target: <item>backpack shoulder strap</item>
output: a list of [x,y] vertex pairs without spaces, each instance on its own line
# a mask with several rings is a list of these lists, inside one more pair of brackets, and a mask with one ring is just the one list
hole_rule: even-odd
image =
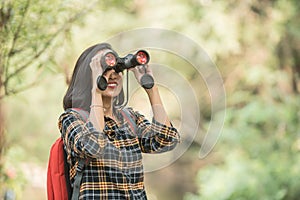
[[[78,164],[76,170],[76,174],[74,178],[73,188],[72,195],[70,199],[73,200],[77,200],[79,199],[80,187],[81,182],[83,174],[83,170],[85,166],[86,166],[89,161],[88,159],[78,158]],[[80,108],[71,108],[71,110],[77,113],[82,117],[84,121],[87,121],[89,117],[89,113],[86,111]]]
[[79,198],[80,186],[83,174],[83,168],[84,168],[86,163],[84,159],[79,159],[77,168],[76,169],[76,174],[74,180],[73,191],[71,200],[78,200]]
[[69,165],[67,161],[67,153],[64,147],[64,144],[63,146],[62,149],[63,147],[64,161],[64,171],[66,183],[66,187],[68,195],[68,200],[72,199],[71,198],[72,193],[72,189],[70,181],[69,171],[70,169]]
[[135,133],[137,133],[137,128],[136,119],[135,117],[128,108],[122,108],[124,109],[120,110],[122,115],[129,125],[130,127],[134,132]]
[[81,116],[84,121],[87,121],[89,117],[89,112],[86,111],[80,108],[73,108],[69,109],[77,113]]

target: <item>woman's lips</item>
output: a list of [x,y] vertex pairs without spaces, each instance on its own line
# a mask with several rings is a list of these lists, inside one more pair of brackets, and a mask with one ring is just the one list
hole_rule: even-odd
[[116,86],[118,85],[117,82],[108,82],[108,83],[107,87],[112,88],[118,87]]

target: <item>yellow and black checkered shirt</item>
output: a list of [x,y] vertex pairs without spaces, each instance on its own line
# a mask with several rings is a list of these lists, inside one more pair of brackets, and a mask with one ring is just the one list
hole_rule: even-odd
[[68,156],[68,161],[70,165],[70,182],[73,183],[78,162],[78,157],[85,158],[90,162],[85,166],[80,188],[80,195],[79,199],[94,199],[107,200],[132,199],[143,200],[147,198],[144,186],[144,176],[142,160],[142,153],[159,153],[168,151],[174,149],[179,140],[179,135],[177,131],[173,126],[169,127],[158,122],[153,119],[151,124],[141,113],[128,109],[134,118],[136,128],[133,132],[130,122],[122,118],[121,112],[117,112],[117,117],[121,123],[118,124],[110,118],[105,117],[105,127],[102,133],[94,128],[92,123],[84,120],[77,112],[71,110],[67,110],[59,117],[59,127],[65,146]]

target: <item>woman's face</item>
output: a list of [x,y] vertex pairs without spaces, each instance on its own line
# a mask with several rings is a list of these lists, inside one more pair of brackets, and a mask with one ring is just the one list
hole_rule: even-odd
[[[108,84],[106,89],[102,92],[102,96],[107,97],[111,97],[111,98],[115,97],[119,95],[122,89],[123,85],[123,74],[122,72],[118,73],[116,73],[114,69],[113,69],[106,71],[103,75],[106,79]],[[102,54],[102,56],[110,50],[106,50],[99,51],[98,54]]]
[[108,71],[104,74],[104,76],[106,79],[108,84],[106,89],[102,92],[102,96],[109,97],[115,97],[119,95],[122,89],[123,85],[123,76],[122,72],[118,73],[114,72],[116,71],[112,69]]

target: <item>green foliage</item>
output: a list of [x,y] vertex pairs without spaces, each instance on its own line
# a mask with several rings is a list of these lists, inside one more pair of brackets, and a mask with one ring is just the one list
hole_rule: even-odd
[[22,148],[18,147],[14,147],[16,148],[10,148],[6,154],[7,159],[3,167],[3,170],[0,177],[1,187],[3,191],[0,190],[0,195],[8,189],[13,189],[13,191],[17,197],[21,197],[22,196],[22,192],[27,182],[26,178],[24,177],[23,170],[24,170],[20,164],[19,166],[19,160],[24,157],[26,157],[25,153]]
[[89,9],[93,2],[88,4],[78,1],[73,1],[47,0],[43,1],[37,0],[24,0],[16,1],[4,0],[0,5],[0,40],[1,44],[0,53],[0,74],[1,78],[0,85],[0,98],[19,92],[32,85],[38,80],[41,80],[42,71],[49,71],[55,62],[54,56],[57,48],[68,37],[71,26],[76,22],[81,21],[83,16]]
[[[299,134],[300,130],[299,123],[299,98],[295,98],[287,99],[282,102],[267,102],[258,98],[239,109],[233,108],[227,109],[227,118],[219,144],[218,153],[225,159],[221,164],[214,166],[210,166],[200,171],[197,180],[199,187],[199,197],[197,198],[208,200],[218,199],[222,200],[251,199],[297,199],[300,194],[299,190],[300,184],[296,177],[300,172],[299,166],[300,162],[300,143]],[[185,199],[191,199],[196,198],[196,196],[190,195]]]
[[[196,180],[198,187],[198,195],[192,194],[187,194],[185,199],[221,200],[252,199],[278,199],[291,200],[298,199],[300,195],[299,190],[300,184],[298,180],[299,172],[300,156],[299,95],[299,64],[300,53],[299,49],[300,37],[300,29],[298,21],[300,8],[297,1],[254,1],[248,2],[226,1],[219,1],[217,9],[227,17],[223,19],[230,19],[230,25],[235,31],[236,36],[234,41],[238,43],[236,50],[227,53],[220,50],[214,51],[217,55],[217,62],[221,70],[227,74],[226,81],[228,106],[226,110],[226,120],[215,153],[220,159],[218,164],[209,165],[200,170]],[[207,25],[215,33],[219,33],[210,21]],[[227,37],[223,37],[225,41],[221,39],[220,46],[223,46],[223,42],[230,41]],[[204,19],[207,15],[204,10],[201,14]],[[233,30],[229,30],[228,34],[232,36]],[[230,64],[235,66],[233,72]],[[232,70],[226,70],[225,66]]]

